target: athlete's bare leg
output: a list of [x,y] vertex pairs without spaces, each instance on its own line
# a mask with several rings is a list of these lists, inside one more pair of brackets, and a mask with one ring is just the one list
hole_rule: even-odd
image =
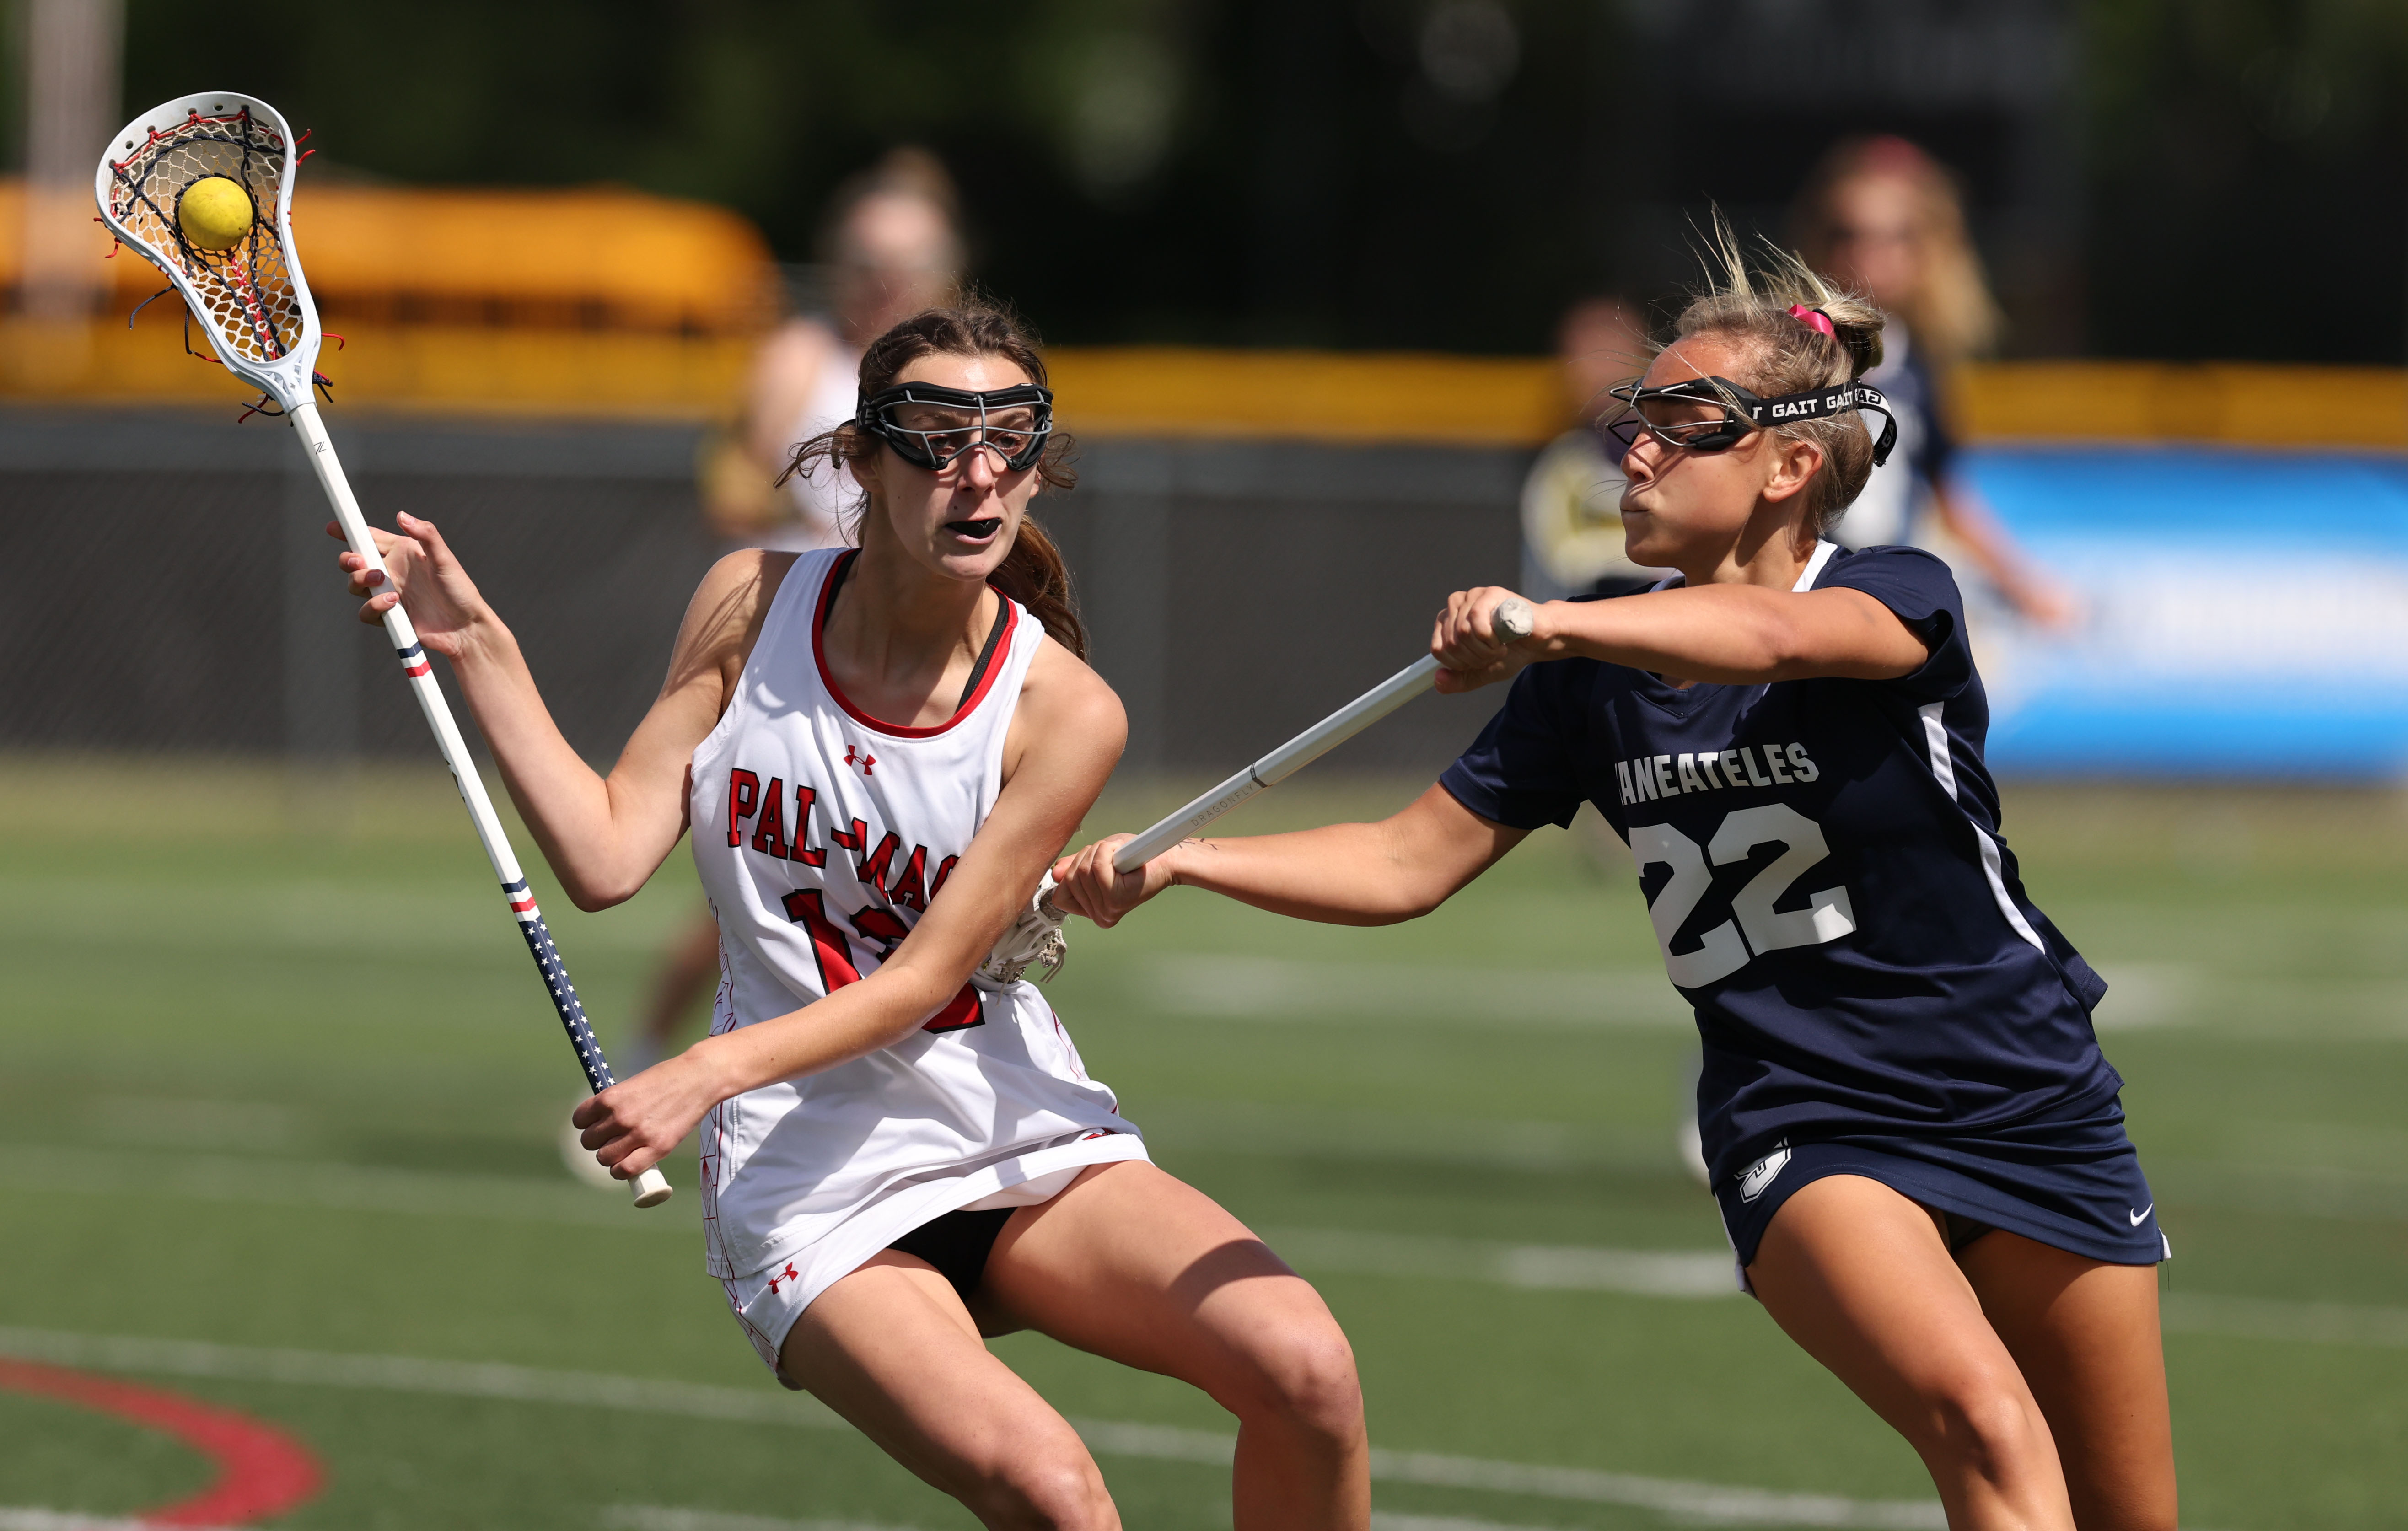
[[1056,1198],[1015,1215],[994,1249],[974,1307],[991,1333],[1025,1324],[1082,1350],[1191,1382],[1232,1412],[1240,1422],[1232,1496],[1236,1531],[1362,1531],[1369,1517],[1368,1440],[1352,1348],[1319,1295],[1225,1209],[1149,1163],[1126,1162],[1094,1166]]
[[2012,1353],[2053,1429],[2077,1524],[2085,1531],[2175,1531],[2177,1498],[2167,1386],[2158,1323],[2157,1269],[2153,1266],[2112,1265],[2087,1259],[2000,1229],[1976,1239],[1957,1255],[1994,1328]]
[[644,1009],[640,1031],[654,1058],[668,1055],[680,1026],[688,1013],[708,997],[719,976],[720,930],[707,910],[673,939],[656,974]]
[[1775,1322],[1914,1445],[1940,1492],[1952,1531],[2071,1531],[2076,1526],[2052,1433],[2039,1403],[1927,1210],[1868,1177],[1832,1176],[1803,1186],[1776,1211],[1748,1272],[1753,1286]]
[[1032,1388],[987,1351],[976,1325],[949,1283],[924,1261],[888,1250],[827,1289],[800,1316],[781,1348],[782,1368],[923,1480],[956,1497],[994,1531],[1117,1531],[1122,1524],[1093,1460],[1073,1430]]

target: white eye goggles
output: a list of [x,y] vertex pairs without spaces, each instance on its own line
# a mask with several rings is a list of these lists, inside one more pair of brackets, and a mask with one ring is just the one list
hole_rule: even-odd
[[[1724,378],[1711,376],[1650,388],[1632,382],[1609,391],[1625,408],[1600,421],[1598,428],[1615,462],[1644,433],[1667,446],[1702,452],[1727,451],[1756,430],[1867,409],[1882,413],[1885,423],[1873,446],[1873,464],[1885,465],[1896,445],[1898,430],[1895,415],[1882,393],[1860,380],[1806,393],[1763,398]],[[1684,418],[1698,405],[1717,412],[1707,419]]]
[[855,422],[861,429],[889,444],[905,461],[939,473],[979,447],[992,451],[1009,470],[1025,470],[1040,459],[1054,429],[1052,391],[1042,386],[1026,384],[982,392],[969,392],[926,383],[904,383],[861,401]]

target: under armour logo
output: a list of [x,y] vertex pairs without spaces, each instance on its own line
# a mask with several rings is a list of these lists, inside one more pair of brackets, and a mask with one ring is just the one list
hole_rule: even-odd
[[856,747],[849,744],[843,762],[848,765],[857,765],[866,778],[874,774],[871,768],[875,763],[875,756],[864,750],[858,751],[858,759],[856,759]]
[[798,1281],[800,1277],[790,1261],[785,1266],[781,1275],[772,1278],[768,1283],[768,1289],[773,1295],[777,1295],[781,1281]]

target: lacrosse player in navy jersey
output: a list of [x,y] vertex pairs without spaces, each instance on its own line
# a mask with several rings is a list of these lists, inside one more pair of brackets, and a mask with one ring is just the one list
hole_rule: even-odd
[[1298,918],[1369,925],[1424,915],[1543,823],[1565,824],[1590,801],[1631,845],[1670,980],[1696,1009],[1706,1059],[1697,1093],[1712,1181],[1747,1291],[1922,1454],[1956,1530],[2173,1531],[2176,1499],[2154,1266],[2168,1252],[2089,1016],[2106,985],[2024,894],[1982,754],[1988,716],[1953,577],[1937,558],[1904,547],[1843,551],[1824,537],[1894,438],[1880,394],[1856,381],[1880,357],[1881,313],[1782,254],[1752,272],[1726,235],[1715,279],[1604,424],[1629,480],[1620,507],[1633,561],[1680,571],[1647,594],[1541,605],[1529,637],[1501,644],[1490,622],[1507,590],[1459,592],[1438,620],[1432,644],[1450,693],[1512,680],[1504,708],[1438,784],[1391,820],[1259,837],[1188,840],[1125,877],[1111,868],[1114,837],[1059,863],[1062,905],[1108,924],[1165,887],[1187,883]]

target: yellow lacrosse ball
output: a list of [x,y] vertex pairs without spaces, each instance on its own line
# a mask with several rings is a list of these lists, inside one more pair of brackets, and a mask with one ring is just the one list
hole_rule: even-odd
[[251,197],[243,187],[226,177],[208,177],[194,181],[184,191],[178,206],[178,219],[186,238],[196,248],[212,251],[228,250],[242,242],[251,231],[255,214]]

